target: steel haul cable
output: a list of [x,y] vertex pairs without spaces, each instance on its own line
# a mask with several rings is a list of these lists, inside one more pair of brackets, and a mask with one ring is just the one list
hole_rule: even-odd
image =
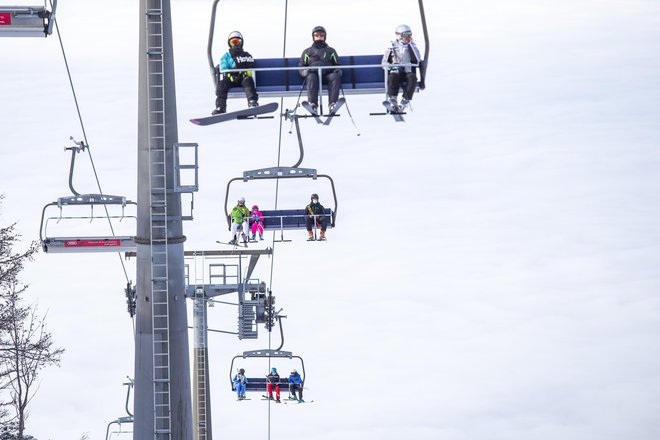
[[[85,144],[87,148],[93,172],[100,194],[103,194],[99,178],[96,169],[89,144],[77,97],[66,55],[57,19],[55,19],[54,23],[63,58],[73,97]],[[127,283],[130,283],[125,264],[119,252],[117,254]],[[107,206],[104,205],[106,216],[113,236],[115,236],[114,229],[109,214]],[[51,7],[52,9],[52,1],[50,1]]]

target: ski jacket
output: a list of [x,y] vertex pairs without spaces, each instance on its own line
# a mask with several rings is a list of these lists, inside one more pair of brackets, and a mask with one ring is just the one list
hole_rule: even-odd
[[263,214],[259,211],[251,211],[250,216],[250,224],[257,223],[263,223],[264,219]]
[[233,379],[233,383],[236,384],[247,384],[248,382],[248,380],[246,376],[241,374],[236,374],[234,378]]
[[242,223],[247,220],[247,219],[250,215],[250,212],[247,207],[239,205],[236,205],[232,210],[231,214],[232,222],[241,224]]
[[311,203],[306,206],[305,210],[306,214],[310,216],[313,215],[319,215],[323,214],[325,208],[319,203]]
[[[220,60],[220,71],[231,69],[243,69],[252,68],[255,66],[255,62],[251,54],[245,51],[242,49],[233,49],[225,53]],[[244,72],[228,72],[224,73],[231,81],[253,75],[253,71],[248,71]]]
[[302,384],[302,379],[300,375],[296,372],[295,374],[291,373],[288,379],[288,382],[294,384],[298,385]]
[[[384,55],[382,60],[382,64],[405,64],[409,63],[414,64],[418,64],[421,60],[421,55],[415,43],[411,41],[410,43],[404,43],[399,40],[391,41],[391,45],[387,50]],[[407,66],[403,68],[401,67],[384,68],[387,70],[398,71],[404,68],[406,73],[415,72],[417,67],[411,66]]]
[[280,380],[280,377],[278,373],[272,374],[274,373],[270,373],[266,376],[267,378],[267,382],[271,384],[275,385],[279,384]]
[[[329,46],[324,42],[315,42],[314,44],[303,51],[299,63],[299,67],[303,67],[308,66],[312,67],[321,66],[338,66],[339,64],[338,55],[335,49]],[[305,69],[300,71],[301,76],[306,77],[309,72],[309,69]],[[331,70],[324,70],[324,73],[329,73]],[[335,69],[335,72],[342,72],[338,69]]]

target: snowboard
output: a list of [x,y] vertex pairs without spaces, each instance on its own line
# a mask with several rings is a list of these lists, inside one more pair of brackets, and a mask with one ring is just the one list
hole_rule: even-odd
[[190,122],[196,125],[205,126],[237,119],[242,119],[253,118],[259,115],[269,113],[277,110],[279,103],[274,102],[236,111],[194,119],[190,119]]

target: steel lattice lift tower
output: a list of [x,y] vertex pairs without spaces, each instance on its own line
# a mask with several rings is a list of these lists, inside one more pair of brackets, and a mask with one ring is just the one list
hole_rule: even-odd
[[178,136],[170,4],[169,0],[140,0],[140,9],[138,140],[138,202],[137,225],[136,324],[134,416],[134,439],[177,440],[192,440],[192,414],[190,372],[184,272],[184,238],[182,225],[181,194],[176,189],[175,177],[178,160]]

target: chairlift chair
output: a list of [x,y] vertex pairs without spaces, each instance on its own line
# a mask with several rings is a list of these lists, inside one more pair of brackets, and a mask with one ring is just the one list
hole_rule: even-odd
[[[310,178],[315,180],[319,177],[328,179],[330,181],[334,203],[334,207],[325,209],[322,215],[329,219],[326,227],[331,228],[336,226],[337,202],[336,192],[334,182],[330,176],[322,174],[317,174],[317,169],[292,167],[272,167],[268,168],[244,171],[243,177],[237,177],[230,180],[227,184],[225,202],[225,213],[229,228],[231,229],[231,216],[228,209],[230,185],[237,180],[242,180],[246,182],[253,180],[293,178]],[[281,234],[281,239],[275,241],[291,241],[289,240],[284,240],[283,230],[297,230],[306,229],[306,221],[307,215],[304,209],[279,209],[277,210],[261,210],[264,217],[263,225],[265,230],[279,230]]]
[[[125,215],[125,208],[129,205],[137,206],[137,204],[123,197],[103,194],[82,194],[84,195],[71,196],[58,198],[56,202],[46,204],[42,210],[39,235],[43,250],[48,253],[95,252],[119,252],[136,250],[135,236],[112,236],[105,235],[83,236],[71,236],[51,235],[48,231],[49,222],[74,221],[88,220],[91,222],[96,219],[110,219],[122,221],[126,219],[136,220],[136,215]],[[95,216],[93,210],[94,206],[120,206],[122,212],[118,215],[102,215]],[[90,215],[65,216],[61,215],[65,207],[84,206],[90,207]],[[47,216],[47,211],[51,210],[56,206],[59,210],[59,216]]]
[[[234,390],[233,378],[236,373],[234,366],[236,359],[258,358],[261,359],[297,359],[300,363],[301,367],[299,371],[301,373],[302,383],[303,387],[306,379],[304,362],[302,357],[293,355],[292,352],[279,350],[265,349],[263,350],[244,351],[242,355],[237,355],[232,358],[229,374],[230,387],[233,392]],[[247,376],[246,392],[261,392],[265,393],[267,390],[267,381],[265,375],[261,377],[253,377]],[[280,376],[279,386],[288,385],[287,377]]]
[[[298,67],[299,57],[292,58],[267,58],[255,59],[255,67],[250,69],[231,69],[226,72],[252,71],[257,91],[260,96],[273,97],[299,96],[305,79],[300,76],[299,71],[310,67]],[[339,56],[340,66],[343,72],[341,87],[344,94],[386,94],[387,86],[387,72],[383,69],[392,65],[382,65],[382,53],[373,55],[361,55]],[[424,59],[419,65],[420,73],[417,90],[423,90],[425,86],[425,79],[429,53],[429,42],[428,33],[423,5],[423,0],[418,0],[425,46]],[[207,57],[215,86],[219,80],[221,72],[214,61],[212,49],[218,0],[214,0],[207,49]],[[230,88],[228,97],[245,97],[242,88]],[[320,84],[319,93],[322,97],[324,85]]]
[[57,0],[53,0],[52,7],[52,11],[48,11],[44,6],[0,6],[0,37],[45,37],[51,34],[55,18],[55,12],[57,4]]

